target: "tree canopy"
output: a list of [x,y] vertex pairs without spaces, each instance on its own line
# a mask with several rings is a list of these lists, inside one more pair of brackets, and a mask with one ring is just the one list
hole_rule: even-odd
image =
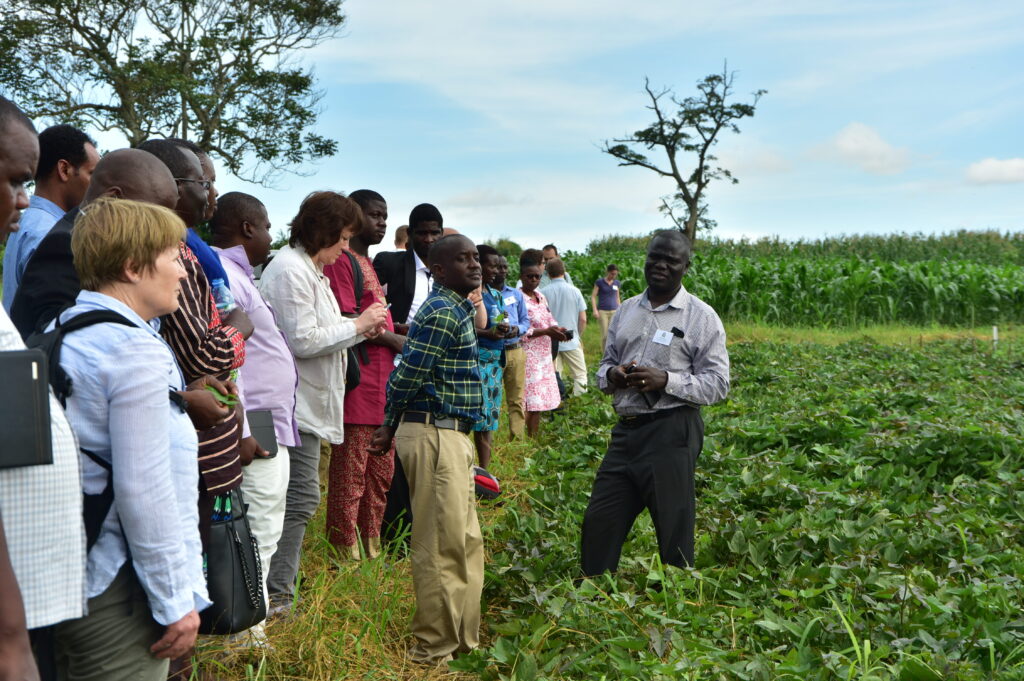
[[[655,121],[645,128],[624,137],[605,142],[603,151],[617,159],[620,166],[636,166],[648,169],[675,182],[676,190],[672,195],[663,197],[661,209],[671,218],[675,225],[693,240],[698,227],[711,227],[715,222],[708,217],[704,191],[713,180],[723,179],[734,184],[738,181],[729,170],[717,164],[718,158],[711,152],[723,131],[740,132],[737,121],[754,115],[756,104],[766,91],[761,89],[753,93],[753,101],[749,103],[729,103],[735,74],[724,67],[721,73],[709,75],[697,83],[698,95],[680,99],[668,89],[655,90],[645,78],[645,90],[651,103],[646,107],[655,114]],[[667,166],[653,160],[638,148],[648,152],[659,150],[664,153]],[[683,163],[694,165],[692,170],[683,169]],[[682,217],[676,214],[677,208],[684,211]]]
[[0,83],[29,115],[103,131],[120,130],[134,147],[152,136],[186,137],[223,161],[232,172],[248,180],[270,184],[284,171],[298,172],[303,163],[335,154],[338,143],[313,131],[321,95],[310,70],[298,63],[299,53],[337,36],[345,20],[340,0],[170,0],[161,3],[126,0],[6,0],[0,10]]

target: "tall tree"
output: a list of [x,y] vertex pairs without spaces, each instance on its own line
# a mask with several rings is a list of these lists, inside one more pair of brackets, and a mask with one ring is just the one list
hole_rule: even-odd
[[[677,227],[694,240],[698,227],[709,228],[715,224],[708,216],[704,193],[708,185],[714,180],[723,179],[734,184],[738,181],[729,170],[717,164],[718,158],[711,152],[723,131],[740,132],[737,121],[755,114],[755,107],[765,90],[754,91],[751,103],[728,103],[733,91],[734,72],[729,72],[726,64],[721,74],[711,74],[697,83],[698,94],[681,100],[668,89],[655,90],[650,85],[649,79],[645,79],[645,90],[651,102],[646,108],[654,112],[655,121],[647,127],[626,137],[604,142],[603,151],[619,160],[619,166],[636,166],[648,169],[675,182],[676,190],[673,194],[662,198],[661,210],[666,213]],[[640,148],[650,152],[658,149],[665,154],[667,166],[650,159]],[[691,171],[681,167],[691,162],[694,166]],[[684,211],[678,216],[676,210]]]
[[313,132],[321,96],[310,70],[297,63],[301,52],[337,36],[345,20],[340,0],[46,0],[4,0],[0,12],[0,82],[30,115],[124,134],[132,146],[158,135],[188,137],[223,161],[234,174],[267,185],[285,171],[299,172],[302,163],[335,154],[337,142]]

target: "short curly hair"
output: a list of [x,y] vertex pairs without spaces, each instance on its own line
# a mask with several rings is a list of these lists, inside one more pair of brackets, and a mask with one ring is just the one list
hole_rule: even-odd
[[323,249],[337,244],[345,232],[351,234],[357,232],[363,221],[363,214],[358,204],[341,193],[332,191],[318,191],[310,194],[304,199],[297,214],[290,223],[289,246],[302,248],[311,257]]

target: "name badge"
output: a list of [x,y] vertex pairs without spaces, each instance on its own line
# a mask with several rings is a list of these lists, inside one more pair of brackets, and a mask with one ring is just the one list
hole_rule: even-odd
[[505,305],[513,305],[517,302],[515,297],[513,296],[508,296],[504,298],[504,301]]
[[653,337],[653,341],[658,344],[666,346],[670,346],[673,337],[670,331],[664,330],[658,330]]
[[611,288],[616,291],[619,290],[619,286],[617,285],[612,285],[612,287]]

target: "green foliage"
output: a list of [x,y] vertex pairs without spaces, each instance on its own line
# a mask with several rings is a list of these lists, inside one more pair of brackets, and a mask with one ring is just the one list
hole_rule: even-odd
[[[692,267],[684,282],[688,290],[715,308],[723,319],[777,325],[841,327],[892,323],[961,326],[1024,321],[1024,235],[962,232],[935,236],[911,235],[847,237],[807,242],[758,241],[752,242],[709,241],[696,246]],[[611,237],[590,243],[587,254],[568,252],[564,257],[568,269],[582,286],[589,286],[614,261],[620,269],[623,299],[639,294],[645,287],[643,268],[647,237]]]
[[[674,194],[662,199],[661,210],[670,217],[675,225],[693,239],[698,228],[710,229],[716,223],[707,216],[704,194],[706,188],[712,181],[723,180],[736,185],[738,181],[728,169],[718,165],[718,158],[712,152],[722,132],[739,133],[738,121],[754,115],[757,102],[767,92],[761,89],[753,93],[752,103],[730,102],[735,74],[724,65],[722,73],[710,74],[696,84],[698,95],[680,99],[667,88],[656,92],[645,78],[645,90],[651,103],[647,108],[655,114],[655,120],[650,125],[625,137],[605,142],[603,151],[619,161],[619,165],[645,168],[675,182]],[[650,159],[647,153],[653,151],[665,156],[665,165]],[[677,217],[674,212],[681,208],[685,214]],[[693,170],[683,170],[682,164],[693,166]]]
[[834,679],[973,680],[1024,678],[1024,624],[1020,617],[1024,563],[1018,532],[1024,513],[1024,470],[1020,445],[1024,430],[1018,343],[994,356],[963,340],[912,347],[855,342],[839,345],[744,343],[732,345],[733,391],[727,402],[705,410],[706,443],[698,465],[697,566],[684,570],[659,565],[653,527],[643,513],[626,545],[619,574],[578,580],[579,524],[614,416],[607,398],[592,391],[559,416],[557,446],[540,446],[520,473],[529,490],[486,528],[490,550],[485,591],[493,636],[490,647],[459,659],[454,666],[486,679],[713,679],[826,681]]
[[345,20],[339,0],[244,0],[228,3],[217,0],[178,0],[174,2],[140,3],[135,0],[9,0],[0,12],[0,81],[30,116],[47,118],[100,130],[120,129],[133,147],[153,136],[185,136],[224,161],[231,172],[251,181],[269,183],[281,172],[335,153],[336,142],[313,132],[320,96],[310,72],[293,64],[298,53],[337,36]]
[[495,248],[501,255],[506,257],[511,265],[518,260],[520,254],[522,253],[523,249],[519,244],[506,237],[503,237],[496,240],[491,240],[484,242]]

